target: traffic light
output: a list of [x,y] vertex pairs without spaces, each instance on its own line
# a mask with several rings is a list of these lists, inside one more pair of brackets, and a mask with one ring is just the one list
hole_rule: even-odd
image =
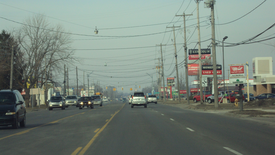
[[141,86],[138,87],[141,88]]
[[123,91],[123,86],[122,89]]

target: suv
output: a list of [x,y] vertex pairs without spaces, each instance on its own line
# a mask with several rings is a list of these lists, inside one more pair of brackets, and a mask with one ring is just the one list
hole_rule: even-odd
[[133,96],[132,97],[131,108],[133,108],[135,106],[144,106],[144,108],[147,108],[147,103],[146,98],[143,92],[135,92]]
[[13,128],[18,128],[19,122],[21,127],[26,127],[26,109],[25,102],[22,96],[18,90],[1,90],[0,93],[0,126],[5,126],[12,125]]
[[50,100],[49,101],[49,108],[47,109],[52,110],[54,108],[61,108],[63,111],[65,108],[65,103],[62,97],[60,96],[52,96]]
[[76,95],[70,95],[72,96],[67,96],[65,100],[65,103],[66,107],[74,105],[76,105],[78,100]]
[[149,103],[153,103],[157,104],[157,99],[156,95],[149,95],[147,101]]
[[102,106],[102,100],[100,95],[92,95],[91,97],[93,101],[94,106],[95,105],[98,105]]

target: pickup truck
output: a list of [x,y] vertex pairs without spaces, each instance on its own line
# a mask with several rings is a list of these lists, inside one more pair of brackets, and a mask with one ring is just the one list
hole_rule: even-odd
[[[195,103],[201,100],[200,98],[200,94],[199,93],[193,97],[193,102]],[[212,95],[211,92],[204,92],[203,95],[203,100],[204,98],[206,102],[207,98],[208,97]]]

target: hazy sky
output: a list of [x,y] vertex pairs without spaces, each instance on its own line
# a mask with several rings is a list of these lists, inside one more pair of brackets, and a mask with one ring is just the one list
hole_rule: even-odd
[[[179,71],[180,75],[184,73],[183,62],[184,58],[183,17],[175,17],[175,15],[184,13],[194,15],[186,18],[187,29],[188,49],[199,48],[195,45],[198,41],[196,4],[194,0],[141,0],[137,1],[115,0],[102,0],[98,1],[90,0],[81,0],[77,1],[73,0],[49,0],[45,1],[29,0],[0,0],[0,16],[20,23],[38,13],[45,15],[50,24],[55,25],[59,24],[63,26],[65,30],[74,34],[82,34],[80,35],[71,35],[73,42],[72,46],[75,50],[75,56],[81,60],[80,63],[70,65],[70,85],[74,84],[76,80],[75,66],[79,67],[79,80],[80,86],[83,82],[83,71],[90,73],[90,81],[95,82],[100,81],[101,86],[112,85],[118,87],[118,91],[124,86],[124,91],[128,91],[136,85],[142,87],[151,86],[152,79],[148,74],[152,75],[154,82],[159,77],[156,68],[158,64],[160,56],[160,47],[155,45],[162,43],[167,45],[163,46],[164,58],[164,72],[166,77],[172,77],[176,76],[175,68],[175,61],[172,29],[166,26],[181,26],[181,28],[176,30],[176,38],[178,57]],[[216,40],[221,41],[224,36],[229,36],[224,45],[229,45],[229,43],[239,43],[255,36],[274,24],[275,6],[275,0],[235,0],[227,1],[223,0],[216,2],[215,6],[216,34]],[[275,39],[259,43],[247,44],[231,47],[225,47],[225,68],[227,77],[228,64],[237,64],[249,62],[249,73],[252,78],[252,59],[255,57],[265,57],[269,56],[275,58]],[[201,34],[202,48],[206,48],[210,45],[211,41],[210,8],[205,8],[203,0],[199,5],[200,25]],[[1,29],[9,31],[20,28],[20,24],[8,21],[0,18]],[[252,41],[257,41],[275,36],[275,26],[257,38]],[[217,63],[222,64],[222,60],[221,47],[217,47]],[[61,83],[63,76],[63,72],[54,76]],[[94,32],[96,26],[99,32],[96,36]],[[194,78],[190,77],[190,81]]]

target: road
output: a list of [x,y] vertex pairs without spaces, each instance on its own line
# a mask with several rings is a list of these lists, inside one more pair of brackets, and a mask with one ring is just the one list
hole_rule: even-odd
[[269,155],[275,153],[275,135],[274,128],[256,123],[226,116],[180,109],[175,107],[159,104],[149,104],[148,108],[140,107],[131,108],[129,104],[118,102],[104,103],[103,107],[96,106],[95,109],[79,109],[75,107],[70,107],[65,110],[55,109],[51,111],[45,110],[27,113],[27,125],[25,128],[13,129],[10,127],[0,127],[0,154],[15,154],[26,155],[33,154],[80,155],[84,154],[105,155],[153,155],[151,154],[166,155],[201,154],[208,155],[218,154],[227,155],[252,155],[265,154]]

